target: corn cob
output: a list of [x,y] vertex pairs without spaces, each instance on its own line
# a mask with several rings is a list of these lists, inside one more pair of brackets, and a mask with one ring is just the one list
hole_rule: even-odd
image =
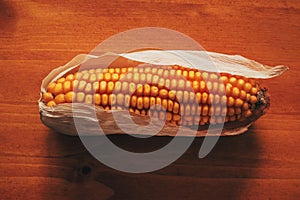
[[[140,68],[130,67],[118,67],[103,69],[94,69],[86,70],[67,75],[49,84],[47,90],[42,96],[43,102],[48,106],[55,106],[59,104],[75,102],[81,103],[94,104],[106,110],[115,109],[119,110],[128,109],[132,113],[143,116],[149,115],[176,125],[195,126],[222,123],[225,116],[225,122],[241,122],[261,114],[269,105],[269,100],[264,89],[261,88],[257,80],[223,73],[219,75],[215,73],[196,70],[179,66],[148,66]],[[189,104],[195,98],[198,104]],[[194,91],[186,91],[187,87],[191,87]],[[184,77],[184,79],[178,79],[178,75]],[[227,106],[218,106],[222,103]]]

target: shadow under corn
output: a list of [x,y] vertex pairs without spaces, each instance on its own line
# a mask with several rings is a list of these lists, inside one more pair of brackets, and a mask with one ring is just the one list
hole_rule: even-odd
[[[244,184],[247,179],[255,177],[255,170],[259,163],[258,156],[259,143],[256,138],[255,128],[251,127],[246,133],[238,136],[220,137],[218,142],[214,148],[205,158],[201,159],[198,156],[199,150],[204,138],[196,138],[186,152],[176,161],[170,165],[157,171],[149,173],[129,173],[121,172],[106,166],[97,160],[88,152],[85,149],[79,138],[75,137],[64,136],[56,133],[49,134],[49,150],[56,150],[56,155],[66,155],[59,161],[61,166],[68,166],[69,170],[62,172],[59,176],[67,182],[71,186],[64,195],[71,195],[76,192],[75,199],[79,198],[83,196],[87,196],[91,199],[200,199],[240,199],[244,189]],[[126,135],[111,135],[108,138],[119,147],[126,150],[134,152],[150,152],[158,149],[169,143],[173,139],[170,137],[153,137],[146,139],[141,139]],[[107,194],[105,197],[100,194]],[[93,136],[89,138],[93,141]]]

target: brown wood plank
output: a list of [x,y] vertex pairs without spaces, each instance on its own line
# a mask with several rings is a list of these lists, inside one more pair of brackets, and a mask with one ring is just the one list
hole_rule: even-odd
[[[300,171],[300,149],[298,143],[300,139],[300,106],[298,102],[300,98],[300,86],[299,82],[300,70],[299,62],[300,4],[299,0],[233,1],[210,0],[206,1],[184,0],[153,1],[147,0],[90,1],[58,1],[32,0],[16,1],[0,0],[0,143],[0,199],[299,199]],[[173,29],[188,35],[201,44],[206,50],[231,54],[239,54],[269,65],[285,64],[291,69],[281,76],[270,80],[262,81],[271,94],[271,106],[267,114],[258,120],[246,134],[234,137],[221,138],[211,153],[203,159],[197,157],[203,138],[197,138],[181,158],[167,167],[155,172],[144,174],[127,174],[111,169],[94,159],[83,146],[79,138],[64,136],[50,130],[40,122],[37,103],[42,79],[53,69],[64,64],[79,53],[88,53],[101,42],[114,34],[134,28],[155,26]],[[167,142],[169,138],[154,138],[149,142],[136,143],[129,136],[111,136],[122,147],[136,151],[152,149]]]

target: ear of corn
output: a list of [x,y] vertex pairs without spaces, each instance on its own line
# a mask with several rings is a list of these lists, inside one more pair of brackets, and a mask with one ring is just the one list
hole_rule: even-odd
[[236,122],[243,121],[250,118],[258,112],[262,112],[269,104],[269,100],[266,96],[265,91],[255,79],[250,79],[240,76],[235,76],[228,74],[218,74],[186,68],[178,66],[160,67],[146,66],[141,68],[136,68],[132,67],[122,68],[94,69],[86,70],[67,75],[49,84],[47,90],[42,96],[42,100],[49,106],[55,106],[59,104],[75,102],[82,103],[93,104],[107,110],[114,109],[122,110],[127,108],[131,112],[140,115],[150,115],[177,125],[193,126],[222,123],[225,117],[225,122]]

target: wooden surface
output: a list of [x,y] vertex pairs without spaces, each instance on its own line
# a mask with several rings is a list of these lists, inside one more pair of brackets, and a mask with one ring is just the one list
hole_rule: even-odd
[[[177,0],[163,1],[157,0],[152,3],[148,0],[138,1],[71,1],[47,0],[21,1],[0,1],[0,142],[0,199],[189,199],[300,199],[300,151],[299,147],[300,135],[300,123],[299,86],[300,67],[299,63],[300,1],[294,0],[237,1],[207,1]],[[255,123],[247,133],[240,136],[221,138],[211,153],[202,160],[197,157],[200,146],[203,139],[196,139],[190,148],[179,160],[162,170],[145,174],[131,174],[119,172],[105,166],[92,157],[85,149],[78,138],[63,136],[48,129],[40,122],[37,103],[41,81],[54,68],[65,63],[79,53],[88,53],[99,43],[112,35],[129,29],[150,26],[157,26],[177,30],[193,38],[201,44],[206,50],[231,54],[239,54],[269,65],[285,64],[291,69],[280,77],[264,82],[271,94],[271,107],[267,114]],[[114,137],[126,148],[132,148],[133,143],[129,137]],[[139,150],[150,148],[152,144],[148,143],[135,146]],[[152,141],[158,144],[166,142],[167,138],[156,138]]]

